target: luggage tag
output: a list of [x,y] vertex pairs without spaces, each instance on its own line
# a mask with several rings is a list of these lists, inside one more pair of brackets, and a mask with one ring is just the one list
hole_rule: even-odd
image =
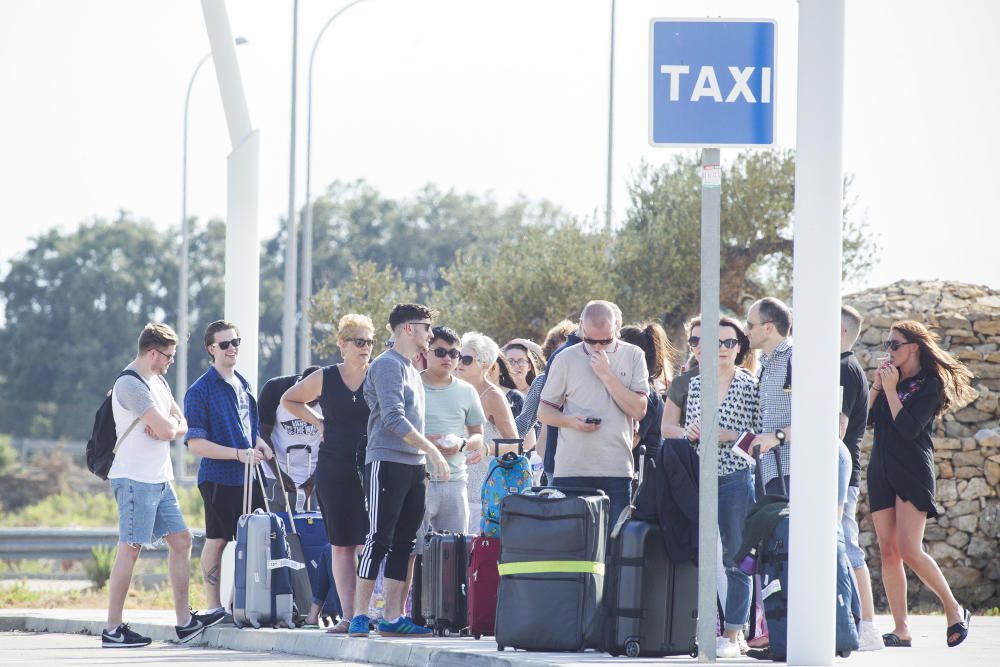
[[780,579],[774,579],[764,586],[761,590],[761,596],[762,600],[766,599],[769,596],[782,590],[781,585]]
[[295,511],[298,513],[302,513],[304,511],[305,501],[306,500],[305,493],[300,487],[296,491],[296,507]]
[[288,567],[295,570],[299,570],[305,567],[305,564],[293,560],[289,558],[282,558],[280,559],[270,559],[267,561],[268,565],[267,566],[269,570],[277,569],[283,567]]

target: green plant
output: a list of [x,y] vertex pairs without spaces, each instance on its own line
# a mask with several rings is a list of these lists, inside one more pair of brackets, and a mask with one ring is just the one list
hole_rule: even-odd
[[17,460],[17,451],[12,447],[10,434],[0,434],[0,474],[6,472]]
[[86,568],[88,577],[94,585],[94,589],[101,589],[109,579],[115,559],[116,550],[104,545],[99,545],[91,548],[91,560],[86,564]]

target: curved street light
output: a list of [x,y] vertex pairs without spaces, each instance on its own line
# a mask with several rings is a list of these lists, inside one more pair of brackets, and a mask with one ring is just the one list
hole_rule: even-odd
[[[179,343],[177,347],[177,376],[176,399],[179,405],[183,405],[183,398],[187,388],[189,323],[189,224],[187,212],[188,152],[188,136],[189,104],[194,83],[201,68],[212,56],[211,50],[202,57],[194,69],[188,85],[184,103],[183,126],[181,231],[182,242],[178,294],[178,329]],[[175,476],[179,481],[183,473],[183,443],[178,439],[175,450]],[[234,41],[237,46],[247,44],[249,40],[238,36]]]
[[312,294],[313,203],[311,197],[311,157],[313,81],[313,72],[314,60],[319,43],[327,30],[338,17],[351,8],[366,0],[353,0],[330,17],[320,30],[314,42],[310,55],[308,73],[307,105],[306,157],[305,194],[305,213],[302,234],[301,282],[300,293],[301,323],[299,349],[299,369],[307,367],[311,361],[311,324],[308,313]]

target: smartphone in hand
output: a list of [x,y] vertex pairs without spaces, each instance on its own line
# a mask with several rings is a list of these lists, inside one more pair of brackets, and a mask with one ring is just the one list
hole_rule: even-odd
[[602,423],[602,418],[600,417],[586,417],[585,419],[585,423],[590,424],[598,424],[598,425]]

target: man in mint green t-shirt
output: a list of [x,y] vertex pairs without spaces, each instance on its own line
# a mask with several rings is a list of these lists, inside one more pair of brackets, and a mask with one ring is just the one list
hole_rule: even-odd
[[466,533],[468,511],[466,457],[483,448],[483,424],[485,420],[479,397],[472,385],[451,375],[457,366],[460,352],[460,340],[456,332],[446,327],[435,327],[427,355],[427,368],[422,374],[425,391],[425,436],[437,446],[447,461],[450,469],[450,480],[444,482],[432,474],[427,489],[423,533],[446,530],[455,533]]

